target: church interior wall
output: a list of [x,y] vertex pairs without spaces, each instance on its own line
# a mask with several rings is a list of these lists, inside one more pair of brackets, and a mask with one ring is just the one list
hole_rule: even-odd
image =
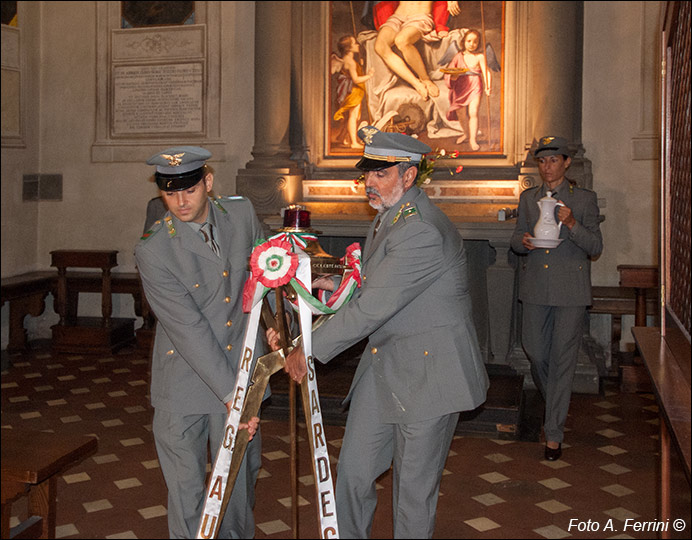
[[[601,226],[604,243],[603,255],[592,265],[592,279],[595,286],[616,286],[620,283],[617,265],[658,265],[659,195],[659,90],[660,86],[659,21],[661,7],[659,2],[629,2],[617,4],[605,2],[584,2],[584,42],[582,139],[592,164],[594,188],[598,195],[602,214],[607,217]],[[634,344],[630,329],[634,323],[634,315],[624,315],[622,322],[622,348],[633,350]],[[592,324],[592,330],[600,325],[605,339],[609,339],[609,316],[601,315]]]
[[[97,80],[97,2],[18,2],[21,34],[22,81],[21,85],[23,146],[2,146],[2,277],[50,267],[50,250],[74,248],[119,250],[117,271],[134,271],[133,249],[142,232],[147,201],[158,194],[153,183],[149,183],[150,167],[139,161],[92,162],[91,148],[95,138],[98,101]],[[606,219],[602,225],[605,249],[592,268],[594,285],[618,285],[617,264],[656,264],[658,244],[658,64],[657,49],[659,2],[584,2],[581,142],[593,169],[593,184]],[[215,193],[227,195],[235,193],[237,173],[252,159],[256,107],[263,107],[255,93],[255,2],[220,2],[220,139],[225,148],[225,160],[211,163],[215,170]],[[62,174],[62,200],[22,201],[22,176],[29,174]],[[48,337],[53,311],[48,304],[42,320],[27,321],[31,338]],[[127,300],[114,298],[114,316],[130,316],[133,307]],[[2,307],[2,347],[7,343],[7,305]],[[98,297],[84,299],[84,309],[99,312]],[[629,329],[623,328],[623,341],[629,338]]]

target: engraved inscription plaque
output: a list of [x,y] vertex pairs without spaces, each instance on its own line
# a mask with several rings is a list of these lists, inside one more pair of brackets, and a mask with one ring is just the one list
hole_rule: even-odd
[[117,67],[113,68],[113,79],[112,136],[127,136],[139,134],[152,134],[174,132],[178,134],[189,133],[203,133],[203,67],[201,63],[184,63]]

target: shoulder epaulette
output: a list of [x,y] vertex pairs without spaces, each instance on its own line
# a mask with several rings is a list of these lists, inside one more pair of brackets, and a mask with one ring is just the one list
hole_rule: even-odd
[[145,232],[141,237],[141,240],[146,240],[157,233],[161,228],[161,220],[156,220],[152,225],[150,229]]
[[223,213],[226,215],[227,211],[220,202],[227,201],[239,200],[243,200],[246,198],[242,196],[234,195],[236,196],[218,196],[212,200],[213,204]]
[[410,218],[414,216],[418,216],[418,211],[417,206],[410,202],[402,204],[392,221],[392,225],[396,223],[403,216],[405,221]]
[[164,219],[164,221],[168,231],[169,237],[172,238],[176,236],[176,230],[172,222],[172,217],[167,215]]
[[417,216],[418,214],[418,210],[416,206],[412,204],[407,203],[406,207],[403,209],[402,213],[404,217],[405,220],[407,220],[413,216]]

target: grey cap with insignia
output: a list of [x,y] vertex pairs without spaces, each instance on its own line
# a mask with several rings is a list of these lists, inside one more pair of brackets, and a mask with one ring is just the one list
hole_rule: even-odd
[[410,136],[400,133],[383,132],[372,126],[365,126],[358,131],[358,135],[365,144],[363,157],[355,166],[362,170],[379,170],[387,168],[402,162],[419,163],[424,155],[432,150],[428,145]]
[[207,159],[211,158],[211,153],[204,148],[192,146],[181,146],[168,148],[154,155],[147,160],[147,164],[156,166],[155,178],[159,189],[166,191],[178,191],[190,188],[199,182],[204,175],[204,168]]
[[566,139],[562,137],[550,136],[544,136],[539,139],[538,146],[534,152],[534,158],[556,155],[563,155],[569,157],[571,156]]

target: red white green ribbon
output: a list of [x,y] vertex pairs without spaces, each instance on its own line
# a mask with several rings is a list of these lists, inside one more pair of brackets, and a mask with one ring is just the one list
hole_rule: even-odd
[[314,315],[328,315],[336,313],[343,305],[349,301],[356,289],[361,286],[361,251],[359,243],[354,243],[347,248],[346,254],[340,261],[347,266],[347,270],[345,271],[339,287],[334,291],[329,299],[325,301],[326,293],[322,289],[318,293],[318,298],[314,297],[308,288],[299,277],[290,281],[293,287],[298,296],[305,302]]
[[348,267],[341,284],[325,304],[310,294],[312,281],[310,259],[300,246],[317,237],[296,232],[276,236],[255,246],[250,258],[251,275],[246,282],[243,292],[243,310],[250,313],[244,338],[243,353],[236,380],[232,409],[227,418],[224,439],[218,452],[210,478],[201,519],[196,538],[214,538],[218,532],[220,511],[225,492],[234,448],[252,362],[262,306],[261,301],[270,289],[291,283],[297,294],[297,307],[303,339],[303,346],[308,372],[307,384],[310,401],[310,431],[313,444],[313,468],[317,492],[321,538],[339,538],[333,482],[326,444],[326,437],[323,425],[312,353],[312,314],[333,314],[348,301],[357,287],[361,286],[361,251],[358,243],[350,245],[342,261]]
[[[302,295],[298,296],[298,310],[302,339],[303,350],[307,367],[307,381],[309,404],[303,403],[303,407],[309,410],[309,424],[307,428],[311,434],[313,467],[320,524],[320,538],[339,538],[333,479],[327,447],[326,434],[322,418],[312,351],[312,311]],[[311,284],[311,268],[309,255],[302,251],[298,251],[300,262],[296,276],[302,281]]]
[[361,270],[361,249],[359,243],[354,243],[347,247],[345,256],[341,258],[341,261],[347,268],[339,286],[333,293],[329,299],[325,301],[326,295],[326,291],[320,289],[318,292],[318,299],[328,307],[336,311],[350,300],[356,288],[360,287],[362,283]]
[[274,236],[270,237],[270,240],[279,238],[278,239],[286,241],[290,243],[294,248],[297,247],[304,250],[307,246],[309,241],[317,241],[317,235],[310,233],[282,232]]

